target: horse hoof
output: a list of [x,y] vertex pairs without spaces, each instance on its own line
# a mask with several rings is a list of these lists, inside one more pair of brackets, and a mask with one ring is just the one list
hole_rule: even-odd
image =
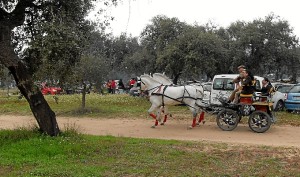
[[151,127],[151,128],[155,128],[157,126],[154,125],[152,126]]
[[160,125],[164,125],[164,123],[160,123]]
[[188,129],[193,129],[193,127],[191,126],[189,126]]
[[203,121],[203,124],[205,124],[205,121]]

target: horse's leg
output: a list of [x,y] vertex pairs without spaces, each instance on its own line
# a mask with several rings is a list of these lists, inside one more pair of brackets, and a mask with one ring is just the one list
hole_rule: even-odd
[[197,110],[195,108],[191,107],[189,108],[193,114],[193,120],[192,124],[189,128],[191,129],[196,126],[197,114]]
[[199,115],[199,119],[197,123],[197,125],[201,125],[200,124],[203,120],[203,125],[205,123],[204,118],[204,113],[205,115],[204,111],[201,111],[201,114]]
[[165,105],[164,107],[161,107],[162,112],[164,113],[164,119],[162,123],[161,121],[161,125],[164,125],[167,120],[167,116],[169,113],[168,114],[168,109]]
[[157,109],[156,115],[156,119],[158,122],[162,122],[161,119],[161,109]]
[[155,119],[155,124],[151,127],[154,128],[158,125],[158,121],[157,118],[158,116],[153,114],[152,112],[156,110],[158,107],[158,106],[152,104],[152,105],[148,111],[149,115],[154,119]]

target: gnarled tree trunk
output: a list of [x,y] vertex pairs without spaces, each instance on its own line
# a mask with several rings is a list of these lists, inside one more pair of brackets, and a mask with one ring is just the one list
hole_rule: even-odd
[[[22,18],[15,18],[22,12],[17,7],[14,11],[17,13],[12,12],[11,14],[4,11],[0,8],[0,63],[10,70],[10,72],[13,76],[16,82],[17,86],[20,91],[24,96],[28,102],[35,118],[36,119],[41,131],[51,136],[55,136],[59,134],[59,128],[56,120],[56,116],[44,98],[41,92],[38,87],[34,85],[31,75],[29,75],[26,66],[21,61],[16,54],[12,45],[11,37],[13,28],[23,23],[24,19]],[[19,2],[25,3],[30,1],[23,0]]]

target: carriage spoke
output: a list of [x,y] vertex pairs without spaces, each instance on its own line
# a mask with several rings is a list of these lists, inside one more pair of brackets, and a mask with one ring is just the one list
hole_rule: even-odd
[[261,111],[255,111],[250,115],[248,123],[251,130],[258,133],[262,133],[266,131],[270,128],[271,123],[271,119],[269,115],[265,112]]
[[223,130],[227,131],[231,131],[231,130],[235,129],[238,123],[238,118],[239,118],[238,114],[234,111],[230,109],[225,109],[221,111],[220,111],[217,117],[217,125]]

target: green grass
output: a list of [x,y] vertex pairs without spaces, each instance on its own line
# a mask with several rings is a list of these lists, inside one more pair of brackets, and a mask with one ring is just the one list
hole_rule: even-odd
[[20,130],[0,130],[0,176],[300,176],[300,150],[291,148],[279,148],[260,146],[230,146],[225,144],[168,140],[158,140],[127,138],[106,136],[90,136],[66,132],[58,137],[51,137],[42,135],[34,130],[18,129]]
[[[149,107],[150,103],[145,100],[145,98],[133,97],[126,95],[108,95],[90,94],[86,94],[86,111],[84,111],[85,115],[92,116],[108,116],[111,114],[115,114],[126,113],[129,115],[133,114],[138,114],[145,110]],[[80,115],[81,99],[81,94],[75,94],[73,95],[57,95],[58,100],[57,104],[54,98],[50,95],[46,95],[44,96],[50,106],[57,115],[70,116]],[[16,96],[11,96],[9,97],[0,97],[0,113],[4,114],[15,114],[30,115],[31,111],[27,102],[24,98],[20,99]]]
[[[57,95],[58,100],[57,104],[54,98],[50,95],[46,95],[44,96],[50,106],[57,115],[64,116],[78,116],[101,117],[110,117],[121,116],[125,118],[135,117],[144,117],[151,105],[149,101],[145,98],[138,97],[134,97],[124,94],[114,95],[86,94],[86,110],[81,110],[81,94],[75,94],[73,95]],[[0,97],[0,114],[11,114],[32,115],[31,111],[27,102],[24,98],[20,99],[16,96],[12,96],[8,97]],[[170,111],[175,112],[182,112],[189,113],[187,107],[173,106]]]

